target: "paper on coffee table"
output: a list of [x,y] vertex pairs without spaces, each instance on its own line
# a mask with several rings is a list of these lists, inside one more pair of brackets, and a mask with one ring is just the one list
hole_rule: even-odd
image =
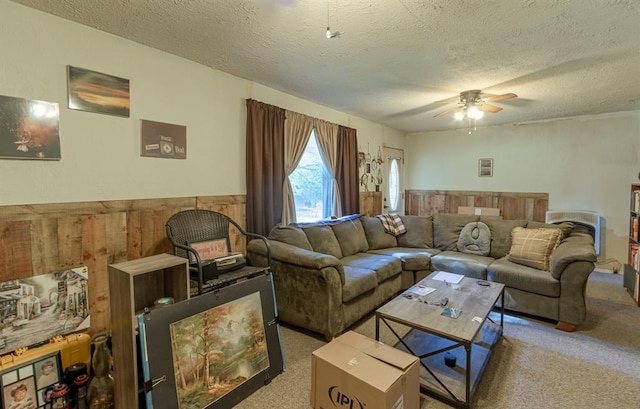
[[432,278],[435,280],[441,281],[449,283],[458,284],[464,277],[464,275],[457,274],[441,271],[440,271]]
[[407,290],[406,292],[411,294],[412,296],[419,297],[427,295],[437,290],[435,288],[418,285],[419,286],[414,286]]

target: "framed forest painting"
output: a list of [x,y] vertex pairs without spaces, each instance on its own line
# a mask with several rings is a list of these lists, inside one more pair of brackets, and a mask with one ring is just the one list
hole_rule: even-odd
[[171,305],[150,311],[139,317],[141,337],[146,354],[143,358],[145,380],[156,386],[147,394],[147,407],[172,407],[183,409],[224,408],[232,407],[282,372],[284,366],[270,274],[254,278]]

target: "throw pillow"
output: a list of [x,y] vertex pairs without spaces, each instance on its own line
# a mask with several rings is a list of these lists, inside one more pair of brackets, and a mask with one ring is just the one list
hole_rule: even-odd
[[315,226],[304,227],[303,230],[307,237],[313,251],[320,253],[331,255],[339,259],[343,257],[340,245],[331,227],[327,225],[319,225]]
[[512,244],[511,249],[507,257],[508,261],[542,270],[549,271],[549,264],[552,252],[558,245],[562,239],[563,232],[558,228],[546,228],[528,229],[520,227],[515,227],[512,231]]
[[511,246],[512,231],[514,227],[527,227],[527,220],[504,220],[493,217],[494,218],[481,216],[480,220],[488,226],[491,232],[491,247],[489,256],[497,259],[505,257],[509,253]]
[[369,248],[372,250],[384,248],[397,247],[397,242],[396,237],[385,233],[384,228],[380,220],[375,217],[363,216],[361,220],[365,233]]
[[313,250],[309,241],[303,230],[300,228],[292,226],[275,226],[271,231],[268,237],[269,240],[273,240],[278,241],[292,245],[309,251]]
[[479,221],[479,216],[471,215],[463,215],[439,213],[433,216],[433,224],[434,248],[445,251],[457,251],[457,243],[461,230],[469,223]]
[[533,221],[529,221],[526,227],[530,229],[535,228],[533,229],[542,228],[558,228],[562,231],[563,235],[562,239],[569,237],[572,233],[574,229],[574,224],[571,222],[563,222],[555,224],[551,224],[540,222]]
[[489,228],[485,223],[479,222],[472,222],[465,225],[461,231],[457,244],[457,248],[459,252],[483,256],[487,256],[490,252],[491,240],[491,232]]
[[361,252],[365,252],[369,250],[367,239],[361,222],[358,218],[354,220],[351,220],[332,225],[331,227],[339,243],[343,257],[349,256]]
[[433,217],[429,216],[428,217],[420,216],[401,215],[400,217],[407,230],[407,233],[397,237],[398,247],[421,248],[433,248]]

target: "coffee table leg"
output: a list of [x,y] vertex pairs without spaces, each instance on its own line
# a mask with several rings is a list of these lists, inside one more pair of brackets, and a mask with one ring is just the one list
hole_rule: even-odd
[[503,288],[501,295],[501,325],[500,323],[501,331],[501,335],[504,327],[504,313],[505,309],[504,304],[504,290]]
[[378,314],[376,314],[375,327],[375,337],[376,341],[379,341],[379,322],[380,318]]
[[471,369],[471,358],[472,346],[471,348],[472,343],[465,343],[464,346],[466,353],[467,360],[466,365],[466,386],[465,405],[468,407],[470,399],[470,391]]

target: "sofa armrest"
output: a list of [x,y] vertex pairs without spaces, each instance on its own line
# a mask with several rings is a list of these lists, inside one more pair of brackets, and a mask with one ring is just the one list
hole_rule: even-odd
[[[344,286],[345,282],[344,268],[340,260],[333,256],[303,249],[295,246],[277,241],[270,241],[270,250],[272,262],[277,262],[313,270],[320,270],[331,267],[335,268],[340,277],[340,281]],[[262,265],[266,262],[267,252],[266,246],[259,240],[252,240],[247,247],[248,256],[252,264]]]
[[[273,277],[279,316],[282,321],[323,334],[329,339],[343,330],[342,291],[345,280],[344,268],[340,260],[332,256],[307,250],[271,239],[270,244]],[[266,266],[266,250],[264,244],[259,240],[253,240],[246,246],[249,259],[253,265]]]
[[568,237],[561,242],[559,246],[555,248],[551,256],[550,263],[550,268],[552,276],[556,279],[560,280],[564,272],[571,263],[578,262],[584,262],[595,263],[597,260],[593,238],[587,234],[577,233]]

